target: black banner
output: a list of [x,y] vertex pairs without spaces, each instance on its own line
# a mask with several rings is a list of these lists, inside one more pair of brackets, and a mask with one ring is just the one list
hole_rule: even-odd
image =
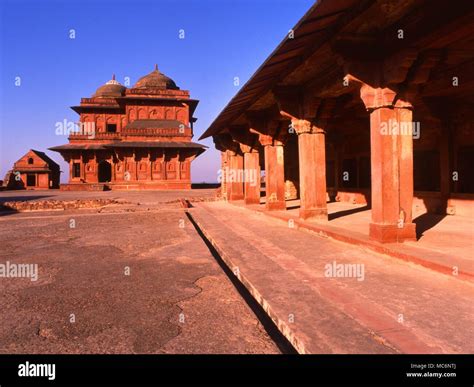
[[323,383],[327,385],[374,385],[474,386],[474,357],[470,355],[278,355],[89,355],[0,355],[0,386],[27,385],[138,385],[185,384],[189,385],[206,384],[282,384],[287,385],[308,384],[317,385]]

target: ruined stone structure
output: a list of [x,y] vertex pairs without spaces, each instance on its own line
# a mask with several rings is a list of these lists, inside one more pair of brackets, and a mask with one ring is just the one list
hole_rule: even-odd
[[60,166],[44,153],[36,150],[30,149],[26,154],[14,163],[12,170],[8,171],[4,179],[3,184],[6,189],[26,189],[30,190],[43,189],[59,188],[60,172]]
[[189,189],[191,185],[191,161],[204,151],[204,146],[191,142],[193,135],[193,123],[197,120],[192,116],[199,101],[190,98],[189,91],[179,89],[173,80],[163,74],[155,67],[154,71],[138,80],[132,88],[127,88],[116,81],[115,77],[97,90],[91,98],[82,98],[80,106],[72,106],[73,110],[80,114],[79,130],[70,135],[68,144],[49,148],[59,152],[69,164],[69,183],[60,186],[65,190],[139,189]]
[[[366,204],[371,207],[370,237],[380,242],[399,242],[417,239],[411,211],[417,206],[441,214],[465,214],[472,210],[474,195],[474,39],[474,2],[451,3],[437,0],[374,1],[362,0],[319,0],[308,12],[219,115],[201,138],[212,136],[217,147],[222,153],[222,167],[232,170],[243,168],[248,176],[260,175],[261,168],[265,173],[265,205],[268,210],[285,210],[287,198],[300,197],[300,218],[324,221],[328,219],[327,202],[332,200]],[[223,189],[228,200],[243,200],[247,203],[260,203],[260,189],[233,178],[236,174],[224,174]]]

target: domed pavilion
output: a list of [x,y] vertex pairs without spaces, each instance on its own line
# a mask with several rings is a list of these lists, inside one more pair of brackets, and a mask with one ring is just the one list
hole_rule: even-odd
[[191,185],[191,162],[205,150],[205,146],[192,142],[193,132],[193,125],[196,119],[193,115],[199,101],[190,98],[189,91],[180,89],[173,80],[159,71],[157,65],[152,72],[142,77],[129,89],[118,82],[115,77],[98,88],[91,98],[82,98],[79,106],[71,108],[80,115],[80,123],[76,132],[70,133],[68,144],[48,148],[60,153],[70,166],[69,183],[60,185],[63,190],[149,189],[189,189]]

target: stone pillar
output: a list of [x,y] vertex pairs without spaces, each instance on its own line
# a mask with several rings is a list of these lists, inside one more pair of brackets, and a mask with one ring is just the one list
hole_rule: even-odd
[[131,180],[138,180],[138,162],[136,158],[136,152],[134,148],[133,153],[133,159],[132,157],[133,165],[133,173],[131,177]]
[[451,162],[450,158],[452,141],[450,130],[450,124],[446,122],[442,122],[441,134],[440,155],[440,188],[441,196],[442,200],[447,202],[449,198],[451,190]]
[[180,154],[178,150],[177,154],[176,165],[177,170],[176,173],[176,178],[177,180],[181,180],[181,167]]
[[221,186],[221,194],[223,199],[228,200],[228,195],[227,197],[228,189],[227,181],[228,165],[228,151],[221,151],[221,177],[220,175],[221,182],[220,180]]
[[116,177],[116,171],[117,167],[113,156],[112,155],[111,164],[111,182],[116,182],[117,178]]
[[258,150],[246,145],[241,144],[240,146],[242,151],[244,154],[244,201],[246,205],[253,204],[260,204],[260,192],[261,188],[260,173],[259,154]]
[[[410,104],[400,101],[394,106],[395,92],[387,88],[379,88],[375,89],[367,85],[363,85],[361,89],[361,97],[366,107],[370,112],[371,152],[371,193],[372,207],[371,214],[372,218],[369,234],[371,238],[381,242],[401,242],[405,240],[416,240],[416,234],[415,225],[412,221],[413,181],[413,140],[411,132],[412,113]],[[409,134],[403,134],[402,130],[409,130]]]
[[73,160],[71,157],[69,160],[69,182],[70,184],[73,180]]
[[83,154],[81,151],[80,158],[80,179],[84,182],[86,181],[85,176],[85,167]]
[[229,180],[228,187],[229,193],[228,200],[232,201],[239,200],[244,200],[243,172],[244,162],[243,156],[237,152],[231,152],[230,157]]
[[335,184],[336,198],[341,188],[340,186],[340,182],[342,174],[343,153],[343,149],[342,145],[338,143],[335,147],[335,168],[334,166],[335,172]]
[[[412,131],[413,123],[413,114],[411,104],[399,101],[395,106],[395,111],[397,114],[398,125],[402,125],[402,131],[398,136],[399,178],[400,202],[400,220],[403,219],[399,226],[403,226],[400,230],[402,239],[412,239],[416,240],[416,226],[412,221],[412,213],[414,190],[413,165],[413,135]],[[410,133],[403,132],[403,128],[407,129]]]
[[159,161],[161,164],[161,180],[167,180],[167,168],[166,155],[164,150]]
[[267,135],[260,135],[260,142],[264,147],[265,171],[266,210],[286,210],[285,195],[284,162],[284,156],[283,143]]
[[295,129],[298,135],[299,159],[300,201],[300,208],[299,215],[301,219],[328,220],[327,207],[326,172],[325,139],[325,134],[324,130],[313,125],[309,121],[305,120],[292,119],[292,125]]
[[93,171],[94,171],[93,175],[92,182],[97,183],[98,183],[98,161],[97,152],[94,152],[93,161]]

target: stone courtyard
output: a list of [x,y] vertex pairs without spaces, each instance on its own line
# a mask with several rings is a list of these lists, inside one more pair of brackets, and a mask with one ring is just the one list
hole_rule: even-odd
[[[293,202],[288,200],[290,218],[282,213],[261,211],[258,205],[245,207],[243,202],[228,203],[217,199],[214,188],[177,191],[113,192],[23,191],[2,192],[0,196],[1,263],[38,264],[38,278],[0,278],[1,307],[0,353],[331,353],[472,353],[474,339],[469,328],[474,320],[471,246],[473,233],[467,230],[463,241],[467,246],[457,258],[462,264],[457,276],[449,272],[454,255],[448,256],[435,243],[437,233],[443,235],[443,221],[428,230],[427,235],[435,235],[424,244],[396,248],[415,256],[416,251],[427,260],[439,249],[438,266],[445,265],[446,271],[419,262],[400,259],[390,249],[382,254],[357,236],[358,219],[368,217],[365,212],[343,207],[350,218],[346,226],[342,216],[335,226],[291,220]],[[325,267],[329,264],[360,265],[364,272],[328,278]],[[466,219],[468,229],[472,230],[470,220]]]
[[214,190],[195,190],[184,192],[79,192],[42,191],[32,192],[1,192],[1,202],[17,200],[37,201],[110,200],[116,203],[93,208],[20,212],[0,212],[0,242],[2,246],[2,263],[38,263],[38,281],[32,281],[28,278],[0,278],[0,285],[0,353],[280,353],[286,349],[275,342],[216,261],[186,216],[178,198],[187,197],[207,201],[214,196]]

